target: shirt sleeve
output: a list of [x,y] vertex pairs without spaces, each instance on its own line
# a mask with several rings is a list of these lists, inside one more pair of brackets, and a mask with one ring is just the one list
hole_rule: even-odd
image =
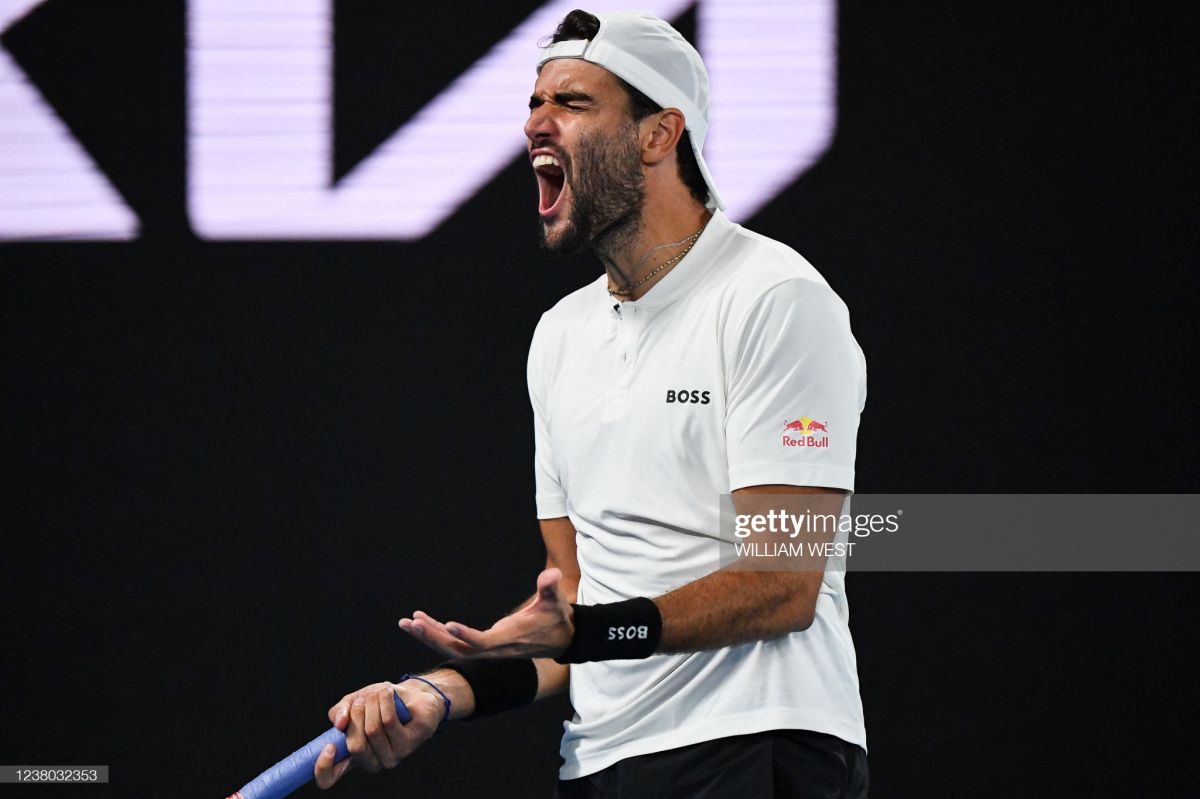
[[550,325],[544,315],[535,330],[530,349],[527,367],[527,383],[533,412],[535,448],[534,458],[536,515],[539,520],[567,516],[566,496],[560,481],[550,438],[547,412],[548,390],[547,349]]
[[797,277],[769,288],[751,309],[730,343],[726,428],[730,489],[772,484],[836,488],[853,491],[857,430],[866,395],[866,360],[852,335],[846,306],[827,285]]

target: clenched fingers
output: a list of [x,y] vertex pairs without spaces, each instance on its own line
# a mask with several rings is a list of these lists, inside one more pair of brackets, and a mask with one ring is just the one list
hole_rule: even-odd
[[319,788],[323,790],[331,788],[344,774],[349,768],[352,761],[348,758],[335,764],[336,750],[333,744],[327,744],[319,755],[314,768],[314,779]]
[[366,735],[366,726],[367,704],[365,697],[359,696],[353,700],[350,710],[350,722],[346,731],[347,735],[347,748],[355,767],[370,773],[377,773],[382,767],[378,759],[375,755]]
[[[365,711],[364,730],[371,750],[375,757],[383,768],[388,769],[393,768],[399,761],[404,742],[399,723],[395,717],[392,690],[389,686],[365,698]],[[384,708],[385,704],[392,710],[390,726],[385,721]]]

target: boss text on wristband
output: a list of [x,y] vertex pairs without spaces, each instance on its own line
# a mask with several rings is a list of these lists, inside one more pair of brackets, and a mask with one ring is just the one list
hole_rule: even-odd
[[658,647],[662,626],[661,613],[650,598],[640,597],[618,602],[593,605],[573,605],[575,633],[571,645],[555,660],[565,664],[607,660],[642,659],[651,656]]

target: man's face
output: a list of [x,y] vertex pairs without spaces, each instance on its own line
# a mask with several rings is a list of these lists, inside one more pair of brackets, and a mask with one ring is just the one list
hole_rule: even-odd
[[605,69],[578,59],[558,59],[546,62],[535,85],[525,130],[539,189],[539,212],[546,249],[558,252],[571,252],[586,248],[609,248],[635,233],[640,222],[644,198],[644,181],[637,124],[629,117],[627,95],[614,76]]

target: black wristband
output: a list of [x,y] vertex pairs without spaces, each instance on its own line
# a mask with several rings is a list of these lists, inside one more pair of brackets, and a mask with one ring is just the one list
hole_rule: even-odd
[[573,605],[575,633],[569,646],[555,661],[565,664],[607,660],[642,659],[654,654],[661,637],[662,619],[658,608],[650,598],[639,597],[619,602],[594,605]]
[[452,670],[461,675],[471,688],[474,696],[474,711],[467,720],[479,718],[530,704],[536,697],[538,686],[537,670],[532,660],[525,658],[502,658],[498,659],[457,659],[443,663],[438,667]]

